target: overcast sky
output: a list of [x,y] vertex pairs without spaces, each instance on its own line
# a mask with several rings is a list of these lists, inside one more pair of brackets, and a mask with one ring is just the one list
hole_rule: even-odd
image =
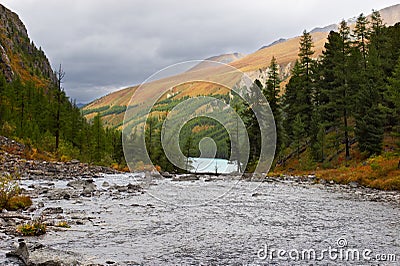
[[300,35],[304,29],[310,30],[316,27],[325,26],[357,15],[362,12],[369,14],[372,9],[380,9],[400,2],[393,0],[337,0],[333,1],[313,0],[279,0],[274,1],[258,0],[198,0],[71,0],[66,1],[56,0],[3,0],[0,2],[18,14],[26,26],[31,37],[36,45],[44,50],[55,68],[62,62],[66,74],[64,86],[69,96],[80,102],[88,102],[115,90],[132,85],[139,84],[155,72],[169,65],[187,60],[204,59],[214,55],[234,52],[251,53],[281,37],[286,38]]

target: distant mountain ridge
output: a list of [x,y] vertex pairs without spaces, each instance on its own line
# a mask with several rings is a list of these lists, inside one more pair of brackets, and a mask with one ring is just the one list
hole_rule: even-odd
[[[383,9],[379,11],[382,17],[385,24],[389,26],[393,25],[398,22],[400,22],[400,4],[398,4]],[[337,31],[339,26],[339,24],[332,24],[322,27],[317,27],[311,30],[310,33],[328,33],[331,31]],[[288,39],[281,38],[277,40],[268,45],[261,47],[260,50],[266,48],[270,47],[277,44],[281,43],[287,40]],[[353,17],[347,20],[347,21],[350,25],[355,23],[357,19],[357,17]],[[370,16],[367,17],[370,18]]]

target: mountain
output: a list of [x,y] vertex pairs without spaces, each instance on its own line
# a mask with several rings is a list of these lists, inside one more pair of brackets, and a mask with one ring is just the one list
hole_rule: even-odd
[[55,77],[49,61],[41,48],[37,48],[29,38],[26,28],[18,15],[0,4],[0,71],[8,82],[12,81],[18,77],[20,77],[22,81],[32,81],[37,84],[42,86],[47,85],[51,81],[55,81]]
[[331,31],[336,31],[338,28],[338,24],[333,24],[323,27],[318,27],[313,29],[310,33],[324,32],[329,33]]
[[284,38],[281,38],[271,43],[260,48],[259,50],[273,46],[277,44],[283,43],[284,42],[288,40]]
[[[275,57],[279,65],[280,74],[282,81],[282,88],[287,83],[291,73],[291,70],[298,56],[299,43],[300,37],[296,37],[288,39],[281,39],[261,48],[253,53],[243,56],[239,54],[227,54],[209,58],[211,60],[227,63],[247,74],[253,80],[258,79],[263,83],[267,78],[267,70],[272,57]],[[88,119],[93,118],[99,112],[104,122],[111,126],[120,127],[124,116],[121,110],[125,109],[137,86],[136,87],[128,88],[110,94],[92,102],[83,108],[84,113]],[[333,24],[324,27],[316,28],[311,32],[314,44],[315,58],[321,56],[328,35],[331,30],[337,29],[337,24]],[[219,91],[209,85],[202,85],[198,84],[195,86],[180,86],[180,92],[175,98],[205,94],[215,94]],[[387,26],[393,25],[400,20],[400,4],[380,10],[383,19]],[[190,75],[189,73],[194,70],[203,70],[207,69],[207,63],[201,63],[182,75]],[[208,75],[212,75],[212,70],[209,71]],[[350,18],[349,23],[354,23]]]

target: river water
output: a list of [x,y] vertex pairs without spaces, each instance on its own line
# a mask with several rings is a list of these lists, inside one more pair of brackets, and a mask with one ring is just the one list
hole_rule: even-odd
[[[390,203],[359,201],[352,193],[342,192],[329,192],[317,186],[289,183],[263,183],[221,179],[175,182],[169,179],[162,180],[144,181],[144,175],[110,175],[96,179],[97,188],[101,189],[104,181],[114,184],[126,184],[136,182],[145,185],[145,193],[136,195],[120,193],[112,195],[106,193],[87,198],[46,202],[46,206],[63,207],[66,215],[81,212],[91,217],[89,222],[83,225],[73,225],[71,229],[65,232],[57,232],[51,231],[38,239],[42,243],[58,249],[77,252],[85,256],[86,261],[103,264],[107,261],[118,262],[123,265],[220,265],[398,265],[400,258],[400,206]],[[374,260],[378,255],[395,255],[396,262],[382,262]],[[340,253],[345,254],[349,249],[356,250],[361,254],[359,259],[344,255],[340,258]],[[301,257],[301,253],[312,248],[316,253],[315,257]],[[337,249],[337,256],[325,254],[321,252],[328,248]],[[281,257],[272,251],[282,249]],[[371,251],[366,258],[362,257],[364,251]],[[65,186],[61,181],[55,186]]]

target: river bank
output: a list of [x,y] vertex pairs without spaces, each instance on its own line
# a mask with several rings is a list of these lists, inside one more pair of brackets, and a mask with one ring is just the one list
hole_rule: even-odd
[[[326,238],[332,225],[338,230],[331,232],[338,237],[344,233],[356,240],[364,231],[384,228],[390,236],[398,230],[397,216],[400,212],[400,193],[375,190],[363,187],[356,183],[341,186],[332,181],[319,180],[315,175],[299,176],[283,175],[279,177],[254,178],[225,175],[216,176],[176,175],[166,174],[162,177],[148,173],[121,174],[112,169],[84,164],[74,161],[65,163],[25,160],[18,155],[0,151],[1,171],[18,171],[21,176],[22,193],[32,198],[34,204],[25,211],[0,213],[0,264],[23,265],[23,259],[31,265],[151,265],[159,263],[170,264],[248,263],[257,261],[257,244],[271,240],[270,236],[280,232],[275,237],[282,240],[297,235],[295,242],[302,246],[310,236],[308,231],[320,232],[313,241]],[[38,237],[21,237],[16,231],[16,226],[39,218],[48,226],[46,235]],[[399,249],[398,239],[380,237],[379,246],[387,250],[391,245],[397,253]],[[361,245],[373,240],[377,233],[371,233],[371,239],[359,239]],[[385,218],[381,221],[369,216],[377,212]],[[224,238],[226,242],[210,242],[214,237]],[[57,226],[61,222],[66,222],[69,228]],[[298,221],[303,226],[292,231]],[[5,258],[6,253],[14,252],[12,256]],[[295,230],[303,231],[303,235],[298,235]],[[219,251],[216,255],[213,246]],[[246,249],[241,251],[243,244]]]

